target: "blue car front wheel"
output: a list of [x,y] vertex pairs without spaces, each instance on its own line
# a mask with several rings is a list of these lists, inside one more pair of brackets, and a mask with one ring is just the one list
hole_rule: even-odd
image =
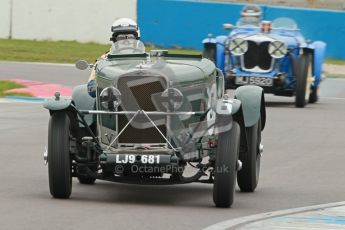
[[308,52],[304,52],[299,58],[298,63],[298,65],[296,77],[296,96],[295,103],[296,107],[301,108],[305,107],[307,103],[309,98],[312,80],[312,77],[311,56]]

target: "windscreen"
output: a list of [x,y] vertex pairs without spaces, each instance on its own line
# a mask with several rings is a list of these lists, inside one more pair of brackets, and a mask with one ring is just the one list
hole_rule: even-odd
[[113,55],[134,54],[140,54],[145,53],[145,47],[143,43],[143,42],[140,41],[135,39],[123,39],[125,40],[120,40],[112,44],[112,46],[110,50],[110,54]]
[[272,24],[272,28],[277,29],[289,29],[294,30],[298,29],[298,26],[296,22],[292,19],[284,17],[280,18],[278,18],[273,21]]

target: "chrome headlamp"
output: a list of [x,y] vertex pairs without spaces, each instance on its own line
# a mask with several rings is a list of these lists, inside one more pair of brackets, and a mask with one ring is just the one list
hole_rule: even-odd
[[247,52],[248,48],[248,42],[245,40],[241,38],[236,38],[232,40],[231,40],[229,48],[232,54],[236,56],[238,56],[242,55]]
[[183,103],[183,95],[180,90],[179,90],[175,88],[169,88],[162,92],[161,96],[162,104],[167,110],[172,111],[178,110],[182,105]]
[[107,110],[114,111],[121,103],[121,94],[119,90],[112,86],[111,87],[107,87],[102,90],[100,94],[100,102],[103,108],[104,108]]
[[268,49],[269,54],[274,58],[280,58],[284,57],[287,53],[287,47],[283,42],[279,41],[274,41],[270,43]]

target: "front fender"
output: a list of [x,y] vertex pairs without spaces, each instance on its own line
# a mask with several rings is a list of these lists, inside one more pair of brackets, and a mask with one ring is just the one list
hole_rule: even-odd
[[72,105],[72,100],[68,98],[52,98],[45,101],[44,100],[43,107],[47,109],[51,112],[51,113],[56,111],[65,110],[70,107],[71,103]]
[[266,118],[265,102],[263,90],[262,88],[257,86],[248,85],[246,86],[242,86],[236,89],[235,94],[235,98],[241,101],[243,115],[245,126],[246,127],[250,127],[257,123],[261,115],[261,124],[262,130],[264,129]]
[[[94,110],[95,104],[95,98],[92,98],[88,93],[86,84],[82,85],[80,85],[73,88],[72,97],[73,102],[78,110]],[[84,118],[88,125],[90,126],[94,121],[95,120],[93,115],[91,114],[87,115],[84,115]]]

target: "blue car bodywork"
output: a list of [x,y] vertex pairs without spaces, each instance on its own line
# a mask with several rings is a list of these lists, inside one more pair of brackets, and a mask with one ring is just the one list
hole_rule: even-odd
[[[325,53],[326,44],[320,41],[310,42],[304,38],[294,21],[288,18],[279,18],[270,24],[271,28],[267,31],[263,32],[262,28],[258,25],[244,25],[238,22],[237,27],[230,25],[232,30],[228,36],[223,35],[215,37],[210,36],[203,40],[204,48],[204,55],[214,61],[217,67],[223,71],[225,78],[227,88],[235,88],[241,85],[249,84],[258,85],[264,88],[265,93],[283,96],[296,96],[297,80],[301,72],[299,69],[304,67],[299,65],[302,53],[308,53],[309,57],[308,66],[310,74],[310,79],[306,81],[307,87],[305,99],[312,103],[317,101],[317,90],[322,79],[322,65]],[[278,40],[284,49],[279,57],[270,53],[270,49],[277,48],[269,44]],[[231,48],[235,39],[245,43],[242,54],[234,53]]]

